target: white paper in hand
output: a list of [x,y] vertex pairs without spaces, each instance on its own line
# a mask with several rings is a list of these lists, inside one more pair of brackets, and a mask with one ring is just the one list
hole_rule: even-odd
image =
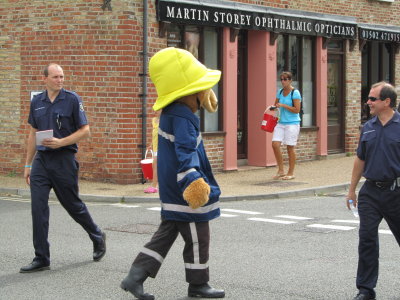
[[36,145],[38,146],[42,145],[43,140],[45,139],[52,138],[53,136],[53,130],[51,129],[52,130],[38,131],[36,133]]

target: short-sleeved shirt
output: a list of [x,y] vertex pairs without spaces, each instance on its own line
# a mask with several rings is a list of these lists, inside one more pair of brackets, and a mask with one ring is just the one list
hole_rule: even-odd
[[363,174],[365,178],[376,181],[391,181],[400,176],[400,114],[396,111],[390,121],[388,121],[383,127],[377,116],[365,123],[362,129],[357,152],[357,157],[365,162]]
[[[34,128],[40,131],[53,129],[53,136],[57,138],[63,138],[68,136],[77,131],[81,127],[88,124],[88,123],[81,98],[74,92],[63,89],[52,103],[48,97],[47,90],[33,97],[31,102],[28,123]],[[58,149],[70,149],[77,152],[78,148],[77,144],[72,144]],[[42,151],[53,151],[55,150],[42,146],[37,146],[37,150]]]
[[[300,124],[301,119],[299,113],[293,113],[281,106],[280,111],[280,116],[279,123],[281,123],[284,125],[296,125]],[[289,106],[293,106],[292,95],[291,91],[289,94],[285,96],[283,95],[283,91],[281,92],[282,89],[279,89],[276,95],[276,98],[279,99],[279,103],[285,104]],[[298,99],[302,102],[300,93],[296,88],[293,93],[293,99]]]

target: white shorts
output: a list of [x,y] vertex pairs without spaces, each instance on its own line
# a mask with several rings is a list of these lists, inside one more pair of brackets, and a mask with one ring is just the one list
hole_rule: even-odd
[[296,145],[300,130],[300,125],[284,125],[280,123],[278,123],[275,128],[273,134],[272,141],[277,141],[281,142],[286,145],[292,146]]

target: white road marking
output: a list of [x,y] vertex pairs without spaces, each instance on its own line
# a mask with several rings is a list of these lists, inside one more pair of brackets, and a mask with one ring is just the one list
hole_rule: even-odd
[[332,229],[335,230],[352,230],[356,228],[357,227],[343,226],[333,225],[315,224],[310,224],[312,225],[307,225],[307,227],[314,228]]
[[272,219],[262,218],[249,218],[246,220],[257,221],[266,222],[270,223],[287,224],[293,224],[298,222],[292,221],[288,221]]
[[233,217],[237,217],[238,215],[227,214],[221,213],[220,217],[221,216],[222,217],[226,217],[230,218]]
[[15,200],[22,200],[22,198],[16,197],[1,197],[2,200],[14,201]]
[[[318,228],[338,230],[348,231],[351,230],[356,229],[356,227],[348,226],[331,225],[317,224],[305,225],[311,228]],[[296,223],[298,222],[292,221],[288,221],[275,219],[261,218],[249,218],[246,220],[255,221],[283,224],[287,224],[287,225]],[[104,204],[106,203],[90,203],[90,202],[86,205],[96,205],[100,206],[101,205],[105,206],[108,205],[117,207],[128,208],[134,208],[141,207],[138,205],[133,205],[118,203]],[[6,196],[8,197],[0,197],[0,200],[7,201],[28,203],[32,200],[28,198],[12,197]],[[257,215],[265,213],[251,211],[231,209],[221,209],[222,211],[233,212],[241,214]],[[287,215],[278,215],[274,217],[280,218],[296,220],[310,220],[314,218],[312,218],[295,216]],[[351,220],[345,220],[335,219],[330,222],[339,223],[359,224],[359,220],[355,219]],[[381,234],[385,234],[392,235],[394,234],[390,230],[381,229],[377,231]],[[231,218],[239,216],[238,215],[221,213],[221,217]],[[146,210],[161,211],[161,207],[151,207]],[[49,200],[49,204],[59,204],[59,202],[54,200]]]
[[131,205],[120,203],[115,203],[110,205],[113,205],[111,206],[126,208],[136,208],[141,206],[135,205]]
[[311,220],[314,218],[306,217],[295,216],[289,215],[278,215],[273,217],[282,218],[297,220]]
[[378,230],[379,233],[384,234],[388,234],[392,235],[394,234],[390,231],[392,230]]
[[161,211],[161,207],[153,207],[151,208],[147,208],[147,210],[157,211]]
[[228,209],[221,209],[221,211],[223,211],[242,214],[257,215],[262,214],[264,214],[260,212],[248,211],[244,210]]
[[333,220],[330,222],[343,223],[348,223],[355,224],[359,224],[359,220]]

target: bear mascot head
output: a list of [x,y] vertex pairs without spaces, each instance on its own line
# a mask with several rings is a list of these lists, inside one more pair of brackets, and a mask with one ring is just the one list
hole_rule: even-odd
[[[156,88],[158,97],[153,107],[155,111],[162,110],[174,103],[179,103],[188,107],[193,114],[197,112],[202,107],[209,112],[216,112],[218,105],[218,101],[215,94],[211,88],[220,81],[221,73],[219,70],[213,70],[209,69],[201,63],[189,52],[178,48],[170,47],[159,51],[152,57],[149,63],[149,69],[150,77]],[[200,175],[192,181],[188,180],[187,184],[183,186],[183,198],[191,208],[196,209],[206,204],[209,200],[210,188],[209,184],[204,180],[203,176]],[[160,187],[160,197],[161,195],[161,181],[166,179],[159,177]],[[202,171],[192,167],[201,175]],[[158,165],[165,163],[158,161]]]

